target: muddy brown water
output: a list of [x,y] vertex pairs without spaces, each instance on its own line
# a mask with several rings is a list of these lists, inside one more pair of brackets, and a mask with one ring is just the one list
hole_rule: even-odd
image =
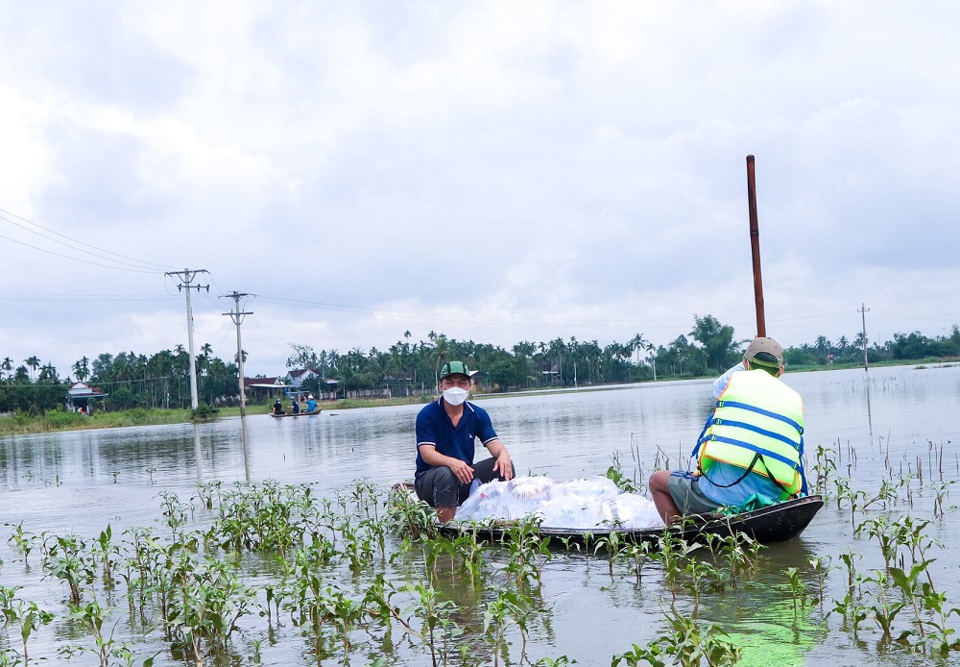
[[[419,405],[343,411],[298,419],[276,420],[264,415],[199,426],[179,425],[0,438],[0,586],[23,586],[18,594],[65,618],[64,592],[58,582],[45,578],[35,554],[29,567],[7,541],[15,524],[36,535],[46,532],[94,538],[110,523],[116,536],[130,526],[161,526],[159,493],[172,490],[188,500],[199,481],[313,483],[325,495],[365,478],[384,486],[411,478],[415,454],[413,424]],[[784,375],[784,379],[805,397],[808,473],[818,445],[829,449],[867,499],[876,496],[889,466],[897,477],[922,472],[924,484],[912,482],[912,508],[905,498],[888,505],[887,515],[932,520],[926,532],[944,543],[931,570],[936,586],[947,594],[947,608],[960,607],[960,553],[955,548],[960,527],[956,505],[960,487],[945,486],[944,517],[934,518],[934,482],[960,480],[960,366],[879,368]],[[734,592],[701,596],[698,616],[721,624],[744,650],[744,665],[960,664],[960,652],[938,660],[909,649],[879,645],[876,629],[868,620],[856,638],[830,608],[847,593],[840,555],[850,550],[859,555],[858,570],[865,573],[884,564],[875,540],[854,536],[848,502],[840,510],[831,499],[800,538],[766,550],[760,570]],[[711,404],[709,380],[624,386],[619,389],[482,399],[521,473],[545,474],[557,480],[604,474],[617,451],[624,471],[644,478],[658,458],[675,462],[691,448]],[[662,616],[672,597],[655,563],[645,567],[640,587],[624,568],[611,579],[605,560],[559,552],[547,563],[541,595],[546,611],[531,628],[530,659],[567,657],[581,665],[610,665],[611,656],[651,640],[664,629]],[[317,665],[298,631],[288,625],[267,636],[255,617],[247,620],[225,664],[251,664],[251,641],[261,641],[261,665]],[[810,590],[818,584],[807,562],[812,557],[832,558],[823,604],[796,615],[782,569],[797,566]],[[58,648],[73,640],[63,620],[39,629],[29,645],[32,658],[59,665]],[[155,665],[182,664],[156,634],[127,633],[122,621],[115,632],[142,658],[158,652]],[[408,648],[398,650],[391,665],[429,664],[427,654]],[[448,592],[465,611],[479,617],[479,601],[453,586]],[[0,649],[19,648],[19,633],[11,627],[0,631]],[[97,664],[91,652],[74,657],[76,664]],[[517,661],[519,637],[514,633],[510,660]],[[122,620],[125,602],[114,600],[116,618]],[[352,664],[368,664],[365,653],[353,655]],[[690,610],[694,604],[687,594],[677,604]],[[259,565],[251,562],[250,575],[255,581]],[[882,513],[879,501],[865,515]],[[960,629],[960,617],[952,617],[951,626]]]

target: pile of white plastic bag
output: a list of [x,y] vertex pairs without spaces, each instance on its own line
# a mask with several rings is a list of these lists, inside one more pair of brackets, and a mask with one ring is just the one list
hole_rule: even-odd
[[476,481],[469,497],[457,511],[456,521],[482,522],[495,519],[514,520],[534,515],[541,519],[541,528],[583,530],[620,528],[627,530],[645,530],[662,528],[664,524],[652,501],[640,495],[621,492],[611,480],[603,476],[557,483],[548,477],[516,477],[508,482],[494,481],[480,486]]

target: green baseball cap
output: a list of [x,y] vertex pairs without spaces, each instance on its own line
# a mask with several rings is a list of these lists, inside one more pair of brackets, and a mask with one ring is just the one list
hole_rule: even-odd
[[456,374],[461,374],[469,377],[470,373],[468,368],[462,361],[451,361],[443,364],[439,374],[439,379],[442,380],[451,375]]

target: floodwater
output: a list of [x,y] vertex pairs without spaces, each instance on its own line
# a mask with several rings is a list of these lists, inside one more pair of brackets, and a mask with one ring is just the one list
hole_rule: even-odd
[[[20,594],[65,617],[61,591],[35,566],[28,569],[6,540],[17,523],[35,536],[45,532],[94,538],[110,523],[115,536],[128,527],[161,525],[159,493],[172,490],[189,500],[198,483],[275,480],[285,484],[310,482],[324,495],[364,478],[383,486],[412,478],[415,454],[414,421],[419,405],[342,411],[294,419],[274,419],[264,414],[199,426],[178,425],[0,438],[0,526],[0,586],[24,586]],[[936,587],[947,594],[947,608],[960,607],[960,556],[953,547],[960,529],[951,483],[960,478],[960,366],[882,368],[786,374],[783,379],[805,398],[808,475],[818,446],[834,453],[840,471],[865,493],[862,503],[878,494],[883,478],[915,475],[909,500],[887,501],[888,515],[932,520],[926,534],[945,543],[931,569]],[[856,638],[830,610],[848,591],[841,555],[851,550],[859,556],[858,570],[867,573],[884,565],[880,550],[867,536],[854,537],[850,506],[831,499],[800,538],[765,551],[763,569],[735,594],[702,595],[697,616],[720,623],[744,649],[744,665],[930,664],[932,659],[908,648],[880,647],[869,621]],[[711,405],[711,380],[631,385],[615,389],[481,399],[520,473],[544,474],[559,481],[604,473],[617,456],[624,472],[642,482],[657,460],[674,466],[689,452]],[[610,665],[611,656],[653,640],[663,629],[663,613],[672,599],[654,563],[645,568],[641,585],[622,572],[611,578],[606,563],[585,556],[558,554],[546,565],[542,595],[549,612],[531,632],[531,658],[566,656],[582,665]],[[831,560],[822,605],[796,615],[782,569],[799,567],[811,589],[817,585],[807,561],[815,556]],[[262,664],[316,664],[316,658],[304,655],[303,641],[294,631],[261,647]],[[45,627],[30,641],[31,658],[45,656],[57,664],[58,632]],[[0,649],[19,646],[18,632],[0,629]],[[945,514],[935,518],[935,482],[938,482]],[[155,665],[182,664],[166,652],[158,654]],[[423,654],[402,659],[397,664],[427,664]],[[78,664],[92,664],[94,654],[77,657]],[[165,647],[156,639],[147,656]],[[960,628],[960,615],[950,622]]]

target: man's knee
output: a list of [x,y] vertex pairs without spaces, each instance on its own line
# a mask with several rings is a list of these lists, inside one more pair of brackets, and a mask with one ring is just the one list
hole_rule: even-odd
[[668,490],[668,485],[671,472],[667,470],[661,470],[655,472],[650,476],[648,484],[652,491],[667,492]]
[[451,469],[445,466],[441,466],[430,470],[421,477],[416,485],[418,497],[435,507],[454,506],[458,504],[459,488],[459,482]]

